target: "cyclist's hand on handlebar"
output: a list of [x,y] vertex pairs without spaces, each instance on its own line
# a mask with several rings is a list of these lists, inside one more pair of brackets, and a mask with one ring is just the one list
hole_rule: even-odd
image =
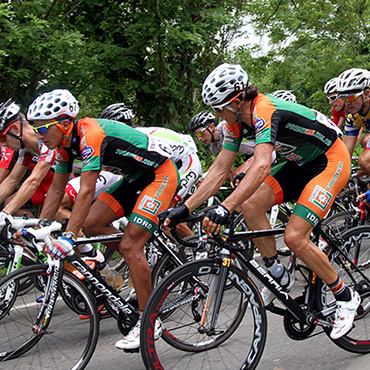
[[245,176],[245,172],[244,174],[243,172],[233,176],[232,179],[231,186],[232,188],[236,188],[240,182]]
[[207,231],[216,235],[220,232],[221,226],[224,225],[231,223],[230,214],[229,210],[225,207],[222,205],[220,205],[215,208],[208,211],[203,221],[203,228]]
[[62,259],[63,259],[73,251],[74,241],[73,237],[68,234],[73,234],[66,232],[68,233],[63,233],[63,235],[57,239],[52,240],[50,244],[48,247],[51,253],[56,256]]
[[357,200],[360,201],[366,201],[369,205],[370,203],[370,190],[368,190],[364,193],[363,193],[357,197]]
[[162,219],[165,216],[164,224],[163,222],[164,227],[168,227],[173,226],[177,224],[183,219],[187,218],[189,215],[189,211],[188,207],[184,204],[181,205],[181,206],[166,210],[166,211],[160,213],[164,216],[161,215]]

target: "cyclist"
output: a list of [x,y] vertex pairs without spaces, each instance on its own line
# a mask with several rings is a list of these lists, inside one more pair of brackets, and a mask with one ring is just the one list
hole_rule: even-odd
[[[267,229],[271,227],[265,213],[272,205],[298,198],[294,212],[290,218],[285,233],[285,244],[313,271],[324,280],[334,293],[338,304],[331,334],[332,339],[340,338],[351,329],[356,310],[360,303],[360,296],[344,284],[331,265],[327,257],[310,239],[312,229],[328,211],[335,197],[345,185],[350,175],[351,161],[344,143],[338,136],[340,132],[333,122],[320,113],[303,106],[258,93],[258,89],[249,82],[248,76],[241,66],[224,63],[216,68],[205,80],[202,91],[203,101],[216,111],[216,115],[226,119],[230,133],[226,139],[222,150],[211,167],[207,176],[198,189],[183,205],[168,211],[164,226],[169,226],[172,220],[176,221],[185,217],[205,200],[215,193],[226,178],[236,156],[236,152],[242,137],[242,128],[255,134],[256,140],[255,152],[251,168],[235,190],[220,206],[207,212],[203,225],[209,232],[218,233],[222,225],[227,224],[231,212],[241,203],[248,228],[252,230]],[[255,239],[255,243],[263,257],[269,272],[287,291],[295,281],[278,261],[274,237]],[[287,160],[271,170],[271,155],[274,148]],[[270,304],[271,299],[264,293],[265,304]]]
[[[35,131],[41,140],[51,149],[57,148],[57,164],[53,182],[46,198],[40,218],[53,218],[61,202],[74,158],[83,158],[80,187],[65,233],[57,240],[53,241],[50,247],[52,253],[62,258],[72,251],[76,235],[83,226],[87,235],[93,235],[97,224],[109,225],[112,221],[125,215],[131,215],[123,237],[118,245],[113,245],[124,257],[130,272],[137,295],[140,314],[142,312],[151,292],[151,272],[145,257],[144,246],[157,226],[157,213],[168,207],[175,194],[178,184],[178,171],[171,158],[172,150],[168,145],[127,125],[112,120],[87,118],[75,120],[78,110],[78,102],[68,90],[53,90],[38,97],[29,107],[27,115],[28,119],[33,121]],[[91,205],[94,194],[96,181],[103,165],[108,168],[118,170],[124,177],[117,183],[110,193],[104,193]],[[130,350],[139,347],[140,319],[136,326],[120,341],[116,344],[118,348]],[[111,225],[102,230],[105,235],[116,231]],[[156,336],[160,334],[161,329],[158,325]]]
[[[189,123],[189,130],[197,137],[199,141],[208,145],[211,152],[215,158],[219,152],[222,148],[224,140],[226,127],[226,121],[222,121],[216,125],[216,117],[211,113],[207,111],[203,111],[193,116]],[[254,152],[254,141],[249,141],[247,142],[241,142],[239,149],[239,153],[243,153],[250,157]]]
[[297,103],[297,101],[296,97],[292,92],[291,90],[277,90],[270,94],[273,96],[293,103]]
[[132,110],[127,108],[127,106],[123,103],[117,103],[109,106],[102,111],[100,118],[110,119],[127,124],[136,128],[147,135],[158,138],[160,141],[165,142],[172,148],[172,157],[178,169],[180,177],[180,188],[172,202],[172,206],[176,205],[183,201],[183,199],[194,191],[194,186],[198,178],[202,176],[202,172],[201,163],[197,154],[197,148],[191,136],[179,133],[169,129],[161,127],[151,127],[133,126],[132,120],[134,117]]
[[336,77],[331,79],[325,84],[324,88],[324,92],[327,96],[329,103],[332,107],[331,118],[336,125],[341,129],[342,129],[346,119],[346,115],[344,111],[344,103],[342,99],[339,99],[338,88],[338,82],[340,78]]
[[[338,88],[339,96],[344,102],[344,108],[347,115],[347,119],[345,127],[345,134],[344,141],[351,155],[353,154],[361,128],[362,128],[368,132],[370,131],[370,106],[369,102],[370,86],[370,72],[365,69],[352,68],[343,72],[338,78]],[[369,151],[366,147],[362,154],[360,155],[358,163],[362,170],[362,174],[370,175],[370,160]]]
[[[46,194],[51,184],[53,176],[53,166],[55,159],[55,151],[47,148],[36,136],[31,126],[20,111],[20,107],[11,100],[0,105],[0,137],[3,142],[5,141],[7,146],[18,152],[18,158],[17,162],[10,173],[0,185],[0,204],[6,202],[2,212],[2,219],[6,218],[6,215],[21,215],[24,210],[20,208],[27,206],[37,206],[42,205]],[[10,196],[21,182],[27,171],[31,171],[31,173],[22,184],[20,188],[14,195]]]

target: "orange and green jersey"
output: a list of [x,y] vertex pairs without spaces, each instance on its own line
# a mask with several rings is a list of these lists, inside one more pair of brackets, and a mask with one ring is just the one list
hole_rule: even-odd
[[[277,153],[300,166],[313,160],[328,150],[340,135],[339,130],[331,120],[322,114],[305,106],[285,101],[274,97],[270,95],[258,94],[252,103],[251,109],[252,115],[252,121],[254,132],[256,145],[263,143],[269,143],[273,144]],[[241,125],[236,122],[234,124],[226,126],[224,148],[233,151],[238,151],[240,145],[243,137],[243,133]]]
[[154,171],[169,158],[172,154],[171,148],[166,144],[154,138],[150,138],[145,134],[125,124],[119,122],[103,119],[95,119],[87,117],[74,122],[72,134],[72,144],[70,148],[58,148],[56,158],[57,162],[56,173],[69,173],[72,169],[72,164],[74,159],[82,159],[82,172],[94,170],[102,170],[103,166],[111,171],[120,173],[127,181],[132,182],[144,175]]

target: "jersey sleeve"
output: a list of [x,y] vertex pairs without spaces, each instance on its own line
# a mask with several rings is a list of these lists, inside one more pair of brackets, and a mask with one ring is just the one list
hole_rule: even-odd
[[240,125],[236,122],[235,122],[231,125],[228,124],[228,123],[224,125],[224,129],[223,131],[224,133],[223,148],[234,152],[238,152],[242,139],[242,134],[241,125]]
[[40,156],[39,161],[43,161],[48,162],[52,165],[54,164],[56,156],[56,154],[55,150],[52,150],[48,148],[45,144],[42,144],[40,148]]
[[5,169],[10,169],[14,160],[14,156],[16,155],[16,152],[10,148],[9,148],[6,146],[2,146],[1,149],[1,153],[0,168]]
[[101,170],[101,152],[103,141],[106,136],[104,131],[97,121],[90,119],[84,119],[78,121],[78,130],[80,138],[80,149],[82,160],[82,168],[81,172],[96,170]]
[[273,113],[277,110],[267,96],[263,96],[262,99],[259,95],[252,106],[252,120],[256,138],[255,145],[263,143],[270,143],[275,144],[277,131],[279,122],[278,122],[275,117],[274,124],[277,127],[272,127],[272,119]]
[[70,172],[69,169],[69,163],[70,159],[68,153],[65,149],[58,149],[54,152],[56,152],[56,164],[55,171],[56,173],[65,174]]
[[345,135],[350,136],[357,136],[359,133],[361,127],[356,123],[354,117],[351,115],[349,115],[346,120],[345,127]]

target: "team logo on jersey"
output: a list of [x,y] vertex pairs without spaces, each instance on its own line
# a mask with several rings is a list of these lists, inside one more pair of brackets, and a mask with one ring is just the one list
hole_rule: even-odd
[[309,201],[316,205],[317,206],[324,211],[326,209],[332,198],[332,194],[329,192],[324,188],[319,185],[316,185],[309,199]]
[[264,119],[262,118],[255,120],[254,125],[256,133],[258,131],[259,131],[263,130],[266,126],[266,123]]
[[288,154],[293,152],[297,147],[284,143],[277,141],[276,140],[275,146],[275,150],[280,154],[284,156],[288,155]]
[[159,201],[149,196],[145,195],[137,208],[153,215],[155,215],[157,212],[162,203],[162,202]]
[[90,146],[86,146],[81,149],[81,153],[82,159],[84,159],[88,158],[92,156],[94,152],[93,148]]

